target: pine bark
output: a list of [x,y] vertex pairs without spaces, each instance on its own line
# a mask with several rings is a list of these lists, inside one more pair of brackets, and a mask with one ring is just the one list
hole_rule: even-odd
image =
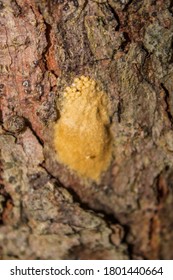
[[[173,67],[172,61],[173,19],[173,2],[169,0],[75,0],[71,1],[51,0],[1,0],[0,5],[0,160],[0,259],[173,259],[173,216],[172,212],[173,196]],[[111,126],[114,146],[112,163],[99,184],[90,182],[86,184],[56,160],[52,144],[53,131],[51,125],[60,118],[57,101],[65,86],[71,83],[75,77],[81,75],[89,76],[100,82],[110,98],[112,107]]]

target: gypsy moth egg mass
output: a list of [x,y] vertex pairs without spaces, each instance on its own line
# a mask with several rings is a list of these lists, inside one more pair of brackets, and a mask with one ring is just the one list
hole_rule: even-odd
[[66,88],[64,92],[62,104],[61,116],[54,127],[54,147],[57,154],[57,160],[77,173],[77,175],[83,178],[88,178],[98,182],[102,173],[107,170],[111,160],[112,151],[110,127],[109,104],[109,100],[105,92],[100,90],[96,82],[88,77],[82,76],[79,78],[75,78],[71,86]]

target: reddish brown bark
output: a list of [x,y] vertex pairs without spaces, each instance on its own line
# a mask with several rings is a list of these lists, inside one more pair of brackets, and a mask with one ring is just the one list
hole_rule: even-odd
[[[49,258],[56,259],[125,259],[129,258],[150,259],[173,259],[172,209],[173,199],[172,176],[173,172],[172,87],[173,74],[172,67],[172,38],[173,34],[172,1],[134,0],[72,1],[0,0],[0,30],[1,40],[0,55],[1,59],[0,66],[0,173],[0,246],[2,259]],[[88,76],[98,81],[111,100],[112,112],[111,118],[114,147],[111,167],[103,174],[101,183],[97,184],[92,182],[85,183],[57,161],[52,143],[54,122],[60,117],[61,112],[57,106],[65,86],[70,85],[74,78],[81,75]]]

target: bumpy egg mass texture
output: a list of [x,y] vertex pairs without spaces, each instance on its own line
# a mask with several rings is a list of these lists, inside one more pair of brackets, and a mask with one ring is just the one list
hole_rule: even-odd
[[77,173],[77,175],[85,179],[91,179],[98,182],[102,173],[108,168],[111,160],[111,140],[110,127],[109,104],[109,99],[105,92],[101,90],[95,81],[88,77],[82,76],[79,78],[75,78],[73,84],[69,87],[65,88],[62,103],[62,108],[60,113],[61,117],[54,126],[54,147],[57,154],[58,161]]

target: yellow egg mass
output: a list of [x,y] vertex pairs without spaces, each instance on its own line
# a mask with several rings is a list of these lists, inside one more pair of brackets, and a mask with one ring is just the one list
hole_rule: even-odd
[[110,127],[109,104],[109,99],[105,92],[101,90],[95,81],[88,77],[82,76],[79,78],[75,78],[74,81],[70,87],[65,88],[62,103],[61,116],[54,127],[54,148],[57,153],[57,157],[60,162],[67,166],[79,176],[83,178],[88,178],[98,182],[103,171],[106,171],[111,161],[111,140]]

